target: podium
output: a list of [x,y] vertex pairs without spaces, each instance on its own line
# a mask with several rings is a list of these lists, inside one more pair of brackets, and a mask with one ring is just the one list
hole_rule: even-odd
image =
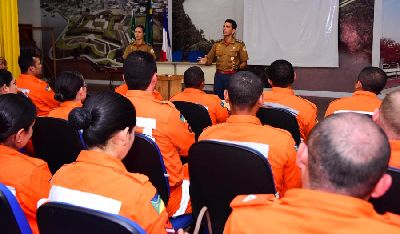
[[164,100],[168,100],[173,96],[178,93],[182,92],[182,83],[183,75],[157,75],[157,79],[156,90],[162,95],[163,99]]

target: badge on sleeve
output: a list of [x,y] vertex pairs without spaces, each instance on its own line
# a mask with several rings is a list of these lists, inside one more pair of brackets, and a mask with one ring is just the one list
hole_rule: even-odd
[[164,211],[165,207],[164,203],[159,194],[157,192],[153,198],[152,197],[151,204],[155,210],[156,210],[157,214],[161,214]]
[[48,93],[49,92],[51,91],[51,88],[48,84],[45,89]]

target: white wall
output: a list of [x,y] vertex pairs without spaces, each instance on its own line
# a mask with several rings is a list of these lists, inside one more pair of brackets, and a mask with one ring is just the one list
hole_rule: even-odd
[[[32,26],[37,27],[41,27],[42,25],[41,21],[40,0],[18,0],[18,8],[19,24],[32,24]],[[41,48],[42,44],[42,32],[39,30],[34,30],[33,33],[33,37],[38,47]]]

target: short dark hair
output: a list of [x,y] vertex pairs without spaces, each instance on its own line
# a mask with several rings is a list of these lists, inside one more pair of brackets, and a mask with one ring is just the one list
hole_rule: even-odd
[[73,109],[70,113],[68,119],[69,123],[75,128],[79,130],[83,130],[83,138],[86,144],[90,147],[103,147],[111,137],[118,131],[123,130],[128,127],[131,132],[136,124],[136,112],[134,106],[126,97],[114,92],[106,91],[108,92],[102,92],[89,96],[82,107]]
[[22,55],[18,58],[18,62],[21,72],[22,73],[26,73],[28,70],[30,66],[35,66],[34,59],[35,58],[31,55]]
[[199,88],[202,82],[204,82],[204,73],[200,67],[198,66],[193,66],[189,68],[184,72],[184,83],[186,88]]
[[54,98],[58,101],[63,102],[73,100],[75,99],[77,94],[80,89],[80,88],[84,86],[84,79],[81,73],[76,71],[64,71],[59,75],[55,81],[55,93]]
[[145,27],[144,26],[139,24],[140,25],[136,25],[134,29],[135,31],[136,29],[137,28],[141,28],[143,33],[145,32]]
[[365,67],[359,74],[357,80],[361,82],[363,90],[372,92],[376,94],[378,94],[382,91],[386,84],[388,78],[385,72],[381,69],[377,67],[376,67],[368,66],[370,67]]
[[6,70],[0,70],[0,87],[3,87],[4,85],[9,86],[11,85],[11,82],[13,78],[12,75],[12,73]]
[[124,78],[129,90],[144,90],[150,85],[152,77],[157,71],[156,64],[152,55],[146,52],[140,51],[134,51],[128,55],[124,62],[123,67]]
[[287,87],[294,82],[294,71],[293,67],[291,63],[285,60],[280,59],[273,62],[270,66],[268,70],[268,79],[272,81],[273,86],[286,88]]
[[4,142],[12,135],[16,133],[21,129],[28,131],[36,117],[36,108],[32,101],[28,98],[23,95],[8,93],[9,94],[0,95],[0,142]]
[[232,105],[241,108],[252,108],[257,102],[261,95],[263,91],[263,83],[261,79],[253,73],[248,71],[240,71],[230,76],[229,83],[227,88],[230,101]]
[[385,172],[387,168],[390,155],[390,148],[388,139],[383,130],[374,123],[371,118],[361,114],[353,113],[340,113],[328,117],[318,124],[311,132],[307,142],[308,148],[308,166],[310,189],[326,189],[337,193],[359,198],[367,198],[373,190],[376,184]]
[[237,24],[235,20],[231,19],[226,19],[225,21],[226,23],[230,23],[232,26],[232,28],[236,30],[237,28]]

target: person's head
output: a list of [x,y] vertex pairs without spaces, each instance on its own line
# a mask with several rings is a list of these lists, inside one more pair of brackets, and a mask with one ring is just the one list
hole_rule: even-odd
[[358,78],[356,84],[356,90],[361,90],[373,92],[373,93],[378,94],[382,91],[386,84],[386,82],[388,78],[385,72],[381,69],[377,67],[366,67],[359,73]]
[[330,116],[322,121],[314,128],[310,134],[306,144],[302,143],[299,148],[297,157],[299,165],[302,170],[303,182],[303,187],[311,189],[334,193],[364,199],[371,197],[376,198],[382,196],[391,185],[391,177],[385,173],[387,168],[390,155],[390,148],[387,137],[380,127],[375,124],[370,118],[362,114],[352,113],[341,113]]
[[263,83],[261,79],[253,73],[248,71],[239,71],[231,76],[227,88],[224,92],[225,101],[230,103],[232,114],[239,112],[243,112],[256,113],[258,109],[263,103],[263,95],[262,97],[263,89]]
[[400,117],[399,119],[400,113],[400,90],[396,90],[388,94],[387,94],[381,104],[380,109],[376,110],[373,116],[373,120],[380,126],[381,126],[391,141],[392,140],[400,140]]
[[8,69],[7,64],[7,62],[5,58],[4,57],[0,57],[0,70],[7,70]]
[[145,29],[143,25],[137,25],[134,30],[135,39],[138,40],[142,40],[144,37]]
[[272,63],[269,68],[268,73],[268,80],[270,84],[274,87],[280,87],[285,88],[293,84],[295,77],[295,73],[292,65],[290,62],[280,59],[282,60],[277,60]]
[[236,31],[237,27],[237,23],[232,19],[226,19],[223,26],[223,35],[226,36],[234,35]]
[[71,111],[68,118],[70,124],[75,128],[79,130],[83,130],[83,138],[89,149],[100,150],[108,153],[122,160],[126,155],[131,147],[134,139],[134,131],[136,124],[136,112],[132,103],[126,97],[114,92],[102,92],[89,96],[81,108],[76,108]]
[[0,94],[13,93],[17,93],[16,80],[15,80],[10,72],[6,70],[0,70]]
[[85,100],[87,92],[87,86],[81,73],[76,71],[64,71],[59,75],[55,81],[55,93],[54,98],[58,101],[62,102],[75,100],[77,101],[81,101]]
[[149,89],[153,90],[156,84],[157,80],[156,74],[157,70],[156,64],[152,55],[146,52],[140,51],[135,51],[129,54],[125,60],[123,66],[124,79],[127,85],[129,90],[145,90]]
[[36,116],[36,108],[30,99],[22,95],[9,93],[9,94],[0,95],[0,144],[8,146],[15,149],[19,149],[25,146],[32,135],[32,127],[34,123]]
[[186,88],[190,88],[203,89],[204,85],[204,81],[205,81],[204,77],[204,73],[200,67],[196,66],[193,66],[189,68],[184,72],[184,83]]
[[35,57],[31,55],[21,55],[18,60],[19,68],[20,66],[21,73],[26,74],[32,75],[37,77],[41,75],[42,73],[42,66],[41,61],[39,57]]

